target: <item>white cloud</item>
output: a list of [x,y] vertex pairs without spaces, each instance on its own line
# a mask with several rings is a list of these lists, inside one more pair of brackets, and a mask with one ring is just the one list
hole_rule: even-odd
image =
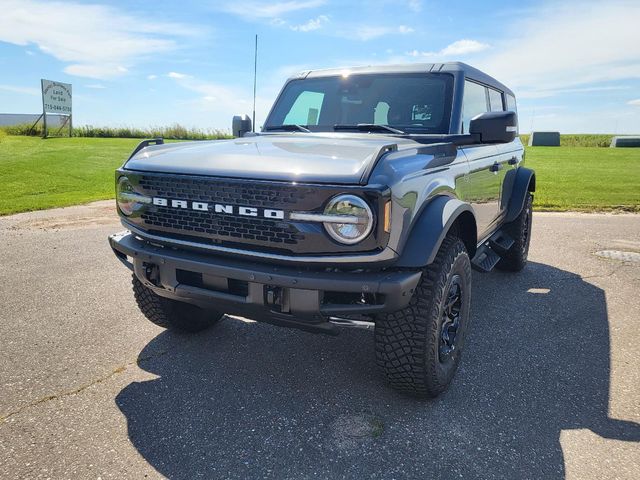
[[229,2],[216,7],[217,9],[249,20],[264,19],[278,19],[287,14],[298,11],[315,8],[326,4],[325,0],[291,0],[271,3],[260,1],[238,2]]
[[14,93],[25,94],[35,96],[41,95],[41,91],[39,88],[31,87],[16,86],[12,85],[0,84],[0,90],[2,90]]
[[[202,124],[217,125],[230,125],[231,119],[234,114],[251,114],[253,106],[252,90],[205,81],[190,76],[180,77],[173,76],[173,80],[180,86],[197,94],[196,98],[186,103],[184,107],[190,109],[192,118],[201,118]],[[258,126],[270,108],[273,98],[258,96],[256,102],[257,120]]]
[[461,39],[450,44],[440,51],[423,51],[413,50],[407,54],[413,57],[453,57],[462,56],[479,52],[490,48],[489,44],[482,43],[475,40],[465,39]]
[[347,36],[355,36],[358,40],[366,41],[390,34],[408,34],[414,32],[413,28],[404,25],[400,25],[397,27],[365,25],[360,25],[349,31]]
[[151,75],[147,75],[147,79],[149,80],[153,80],[157,79],[158,76],[154,74],[149,74]]
[[329,22],[329,17],[325,15],[321,15],[313,19],[311,19],[304,23],[299,25],[290,25],[291,30],[305,32],[316,30],[320,29],[325,24]]
[[585,85],[640,77],[640,31],[637,26],[640,15],[640,3],[636,1],[611,0],[606,2],[576,3],[572,2],[559,7],[554,3],[540,8],[528,18],[514,25],[514,32],[500,42],[494,42],[493,54],[478,62],[478,66],[515,89],[517,94],[532,96],[545,92]]
[[109,6],[56,1],[32,0],[3,0],[0,18],[0,41],[23,46],[36,45],[41,51],[69,64],[64,70],[68,74],[102,79],[122,75],[142,58],[148,55],[168,52],[178,47],[175,38],[196,34],[197,28],[167,22],[147,21],[142,17],[127,14]]
[[34,56],[35,54],[34,52],[30,50],[26,50],[25,53],[30,56]]
[[416,12],[416,13],[421,11],[422,9],[422,1],[420,0],[408,0],[407,3],[408,6],[411,11]]
[[89,84],[85,85],[86,88],[95,89],[106,89],[106,87],[104,85],[100,84]]
[[627,104],[632,106],[636,106],[640,107],[640,99],[634,99],[636,100],[632,100],[628,102],[627,103]]
[[177,79],[183,79],[191,77],[189,75],[177,72],[171,71],[166,76],[170,78]]

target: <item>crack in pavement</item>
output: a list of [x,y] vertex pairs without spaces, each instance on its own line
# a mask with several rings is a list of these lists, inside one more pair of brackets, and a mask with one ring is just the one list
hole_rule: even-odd
[[584,276],[574,272],[568,275],[557,278],[557,281],[561,282],[568,281],[581,281],[590,279],[605,278],[609,278],[615,275],[621,270],[626,267],[632,267],[634,266],[627,263],[622,264],[617,266],[607,273],[597,274]]
[[92,386],[102,383],[123,372],[129,367],[135,364],[138,365],[142,362],[164,356],[174,349],[168,349],[156,354],[152,354],[144,357],[140,357],[133,361],[128,362],[116,368],[108,374],[75,389],[45,396],[35,401],[18,408],[4,415],[0,416],[0,426],[12,417],[21,413],[26,410],[48,402],[54,400],[56,400],[81,393]]

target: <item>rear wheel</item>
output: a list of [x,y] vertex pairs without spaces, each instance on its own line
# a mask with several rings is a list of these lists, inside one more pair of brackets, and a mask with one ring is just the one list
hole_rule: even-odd
[[422,277],[408,306],[400,311],[380,316],[376,319],[375,336],[377,362],[393,388],[423,397],[434,397],[446,390],[458,368],[469,322],[471,290],[471,263],[464,244],[458,237],[451,235],[446,237],[433,263],[424,268]]
[[500,270],[517,272],[523,269],[527,262],[529,248],[531,235],[532,219],[532,210],[533,196],[528,192],[522,210],[516,219],[503,227],[505,232],[511,236],[514,240],[514,244],[503,256],[496,266]]
[[148,320],[161,327],[168,329],[194,333],[202,331],[213,326],[222,318],[223,314],[212,310],[203,309],[199,307],[183,302],[177,301],[159,296],[150,289],[145,286],[134,274],[132,281],[134,294],[138,307]]

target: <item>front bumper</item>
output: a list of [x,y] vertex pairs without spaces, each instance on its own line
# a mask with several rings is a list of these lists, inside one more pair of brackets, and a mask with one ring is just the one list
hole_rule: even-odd
[[126,230],[110,236],[109,243],[117,257],[148,287],[161,296],[258,320],[312,330],[332,330],[332,325],[327,321],[328,317],[397,311],[407,306],[421,276],[421,271],[317,271],[294,266],[285,266],[252,262],[173,248],[149,243]]

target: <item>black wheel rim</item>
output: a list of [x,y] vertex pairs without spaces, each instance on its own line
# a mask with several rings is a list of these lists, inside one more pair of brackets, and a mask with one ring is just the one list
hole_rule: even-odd
[[450,281],[448,290],[444,300],[442,312],[442,324],[440,336],[439,351],[439,359],[441,363],[447,362],[457,354],[457,346],[456,342],[459,342],[460,323],[461,318],[463,287],[460,275],[454,275]]

